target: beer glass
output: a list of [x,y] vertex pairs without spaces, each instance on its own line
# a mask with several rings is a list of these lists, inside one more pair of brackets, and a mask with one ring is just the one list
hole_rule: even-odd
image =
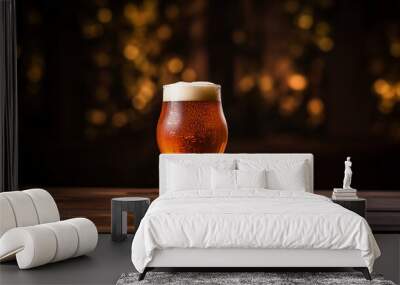
[[220,86],[209,82],[179,82],[163,86],[163,100],[161,112],[157,127],[157,141],[161,153],[220,153],[224,152],[227,142],[228,134],[228,130],[221,103]]

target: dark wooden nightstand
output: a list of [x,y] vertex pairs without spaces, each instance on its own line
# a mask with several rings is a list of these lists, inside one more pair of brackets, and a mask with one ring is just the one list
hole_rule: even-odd
[[112,198],[111,203],[111,210],[112,214],[111,221],[111,236],[113,241],[124,241],[127,237],[127,212],[133,213],[135,221],[135,231],[136,231],[150,204],[150,199],[143,197],[120,197],[116,198]]
[[336,200],[332,199],[333,202],[342,206],[343,207],[356,213],[364,218],[366,217],[366,199],[362,198],[356,198],[358,199],[346,200]]

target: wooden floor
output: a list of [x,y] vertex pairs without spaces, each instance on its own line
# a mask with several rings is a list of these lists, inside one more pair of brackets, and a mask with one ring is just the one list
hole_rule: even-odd
[[[78,188],[45,188],[52,194],[55,199],[60,211],[62,219],[77,217],[86,217],[92,220],[98,228],[99,232],[106,233],[110,233],[111,215],[111,199],[115,197],[133,196],[148,197],[153,200],[158,196],[158,189],[154,188],[86,188],[82,187]],[[372,228],[375,233],[400,233],[400,191],[396,192],[382,191],[359,191],[357,195],[367,199],[367,219]],[[315,191],[316,194],[331,196],[331,191]],[[130,221],[134,217],[129,217]]]

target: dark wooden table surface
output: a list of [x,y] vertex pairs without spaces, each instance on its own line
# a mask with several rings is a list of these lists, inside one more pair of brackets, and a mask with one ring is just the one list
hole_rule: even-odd
[[[111,215],[111,199],[115,197],[134,196],[147,197],[153,200],[158,196],[158,189],[154,188],[99,188],[77,187],[61,187],[57,188],[46,188],[54,197],[58,206],[62,219],[77,217],[86,217],[92,220],[98,228],[99,232],[106,233],[110,233]],[[400,191],[359,191],[358,196],[367,199],[367,219],[372,228],[375,233],[400,233]],[[314,193],[330,197],[332,190],[316,190]],[[130,226],[132,222],[133,217],[129,216],[128,219]]]

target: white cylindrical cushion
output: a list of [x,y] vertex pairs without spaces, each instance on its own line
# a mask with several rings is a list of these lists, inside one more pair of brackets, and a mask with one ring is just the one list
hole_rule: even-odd
[[12,191],[10,192],[2,192],[2,196],[8,199],[13,210],[15,217],[17,227],[22,227],[36,225],[39,223],[38,216],[37,212],[32,200],[29,195],[21,191]]
[[98,234],[97,229],[93,222],[85,218],[74,218],[63,221],[72,225],[76,230],[78,234],[78,247],[75,253],[74,257],[82,255],[94,250],[96,248],[98,239]]
[[47,227],[53,231],[56,237],[57,247],[55,256],[51,262],[55,262],[73,257],[77,251],[78,245],[78,234],[74,227],[69,223],[63,222],[57,222],[45,224],[41,226]]
[[22,191],[29,195],[33,202],[39,219],[39,224],[49,223],[59,221],[60,217],[57,206],[52,196],[46,191],[42,189],[31,189]]
[[16,222],[12,207],[11,206],[7,198],[3,197],[1,192],[0,194],[0,238],[8,230],[17,227]]
[[51,229],[42,225],[37,225],[35,226],[14,228],[6,232],[0,239],[0,259],[6,259],[12,255],[16,254],[17,263],[20,269],[26,269],[39,266],[51,262],[56,254],[57,243],[55,234]]

